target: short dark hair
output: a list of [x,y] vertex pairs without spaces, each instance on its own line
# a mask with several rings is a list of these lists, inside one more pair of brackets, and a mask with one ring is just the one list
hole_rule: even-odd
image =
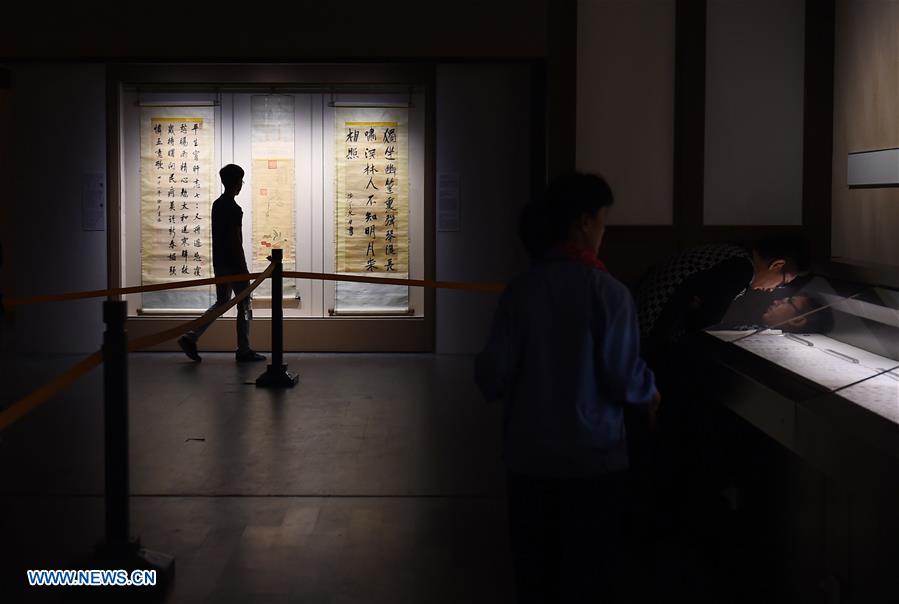
[[221,168],[219,173],[222,183],[225,187],[231,187],[235,186],[241,182],[245,173],[241,167],[235,164],[228,164]]
[[542,195],[525,206],[520,215],[519,234],[529,254],[534,258],[539,258],[555,245],[567,238],[571,226],[584,215],[592,214],[601,208],[611,206],[615,200],[609,184],[599,175],[574,172],[569,172],[556,177],[547,187]]
[[785,262],[783,271],[795,274],[801,274],[808,271],[810,263],[808,245],[800,235],[791,236],[777,235],[760,239],[753,244],[753,248],[761,258],[769,262],[781,259]]
[[834,328],[834,315],[832,309],[828,306],[820,299],[814,296],[807,294],[797,294],[793,297],[805,297],[808,301],[808,305],[802,314],[811,313],[804,317],[805,323],[799,327],[793,327],[788,323],[780,327],[784,331],[796,331],[806,333],[827,334]]

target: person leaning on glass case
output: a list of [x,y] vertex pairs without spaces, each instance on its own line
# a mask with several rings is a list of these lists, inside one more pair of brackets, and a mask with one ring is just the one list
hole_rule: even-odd
[[[790,299],[791,285],[808,268],[808,254],[799,236],[779,236],[760,240],[748,246],[725,243],[701,244],[659,264],[646,274],[635,290],[644,354],[666,396],[666,404],[659,414],[651,449],[650,471],[657,530],[664,535],[686,528],[708,534],[719,534],[728,524],[722,493],[739,481],[746,461],[741,449],[746,435],[740,423],[697,386],[706,380],[708,368],[699,363],[688,334],[723,324],[742,325],[780,322],[786,330],[816,325],[824,315],[801,316],[791,305],[778,301]],[[807,307],[807,300],[795,298],[796,308]]]
[[759,297],[762,311],[769,305],[772,292],[779,291],[807,270],[809,262],[806,246],[798,236],[777,236],[759,240],[749,245],[730,243],[710,243],[691,248],[654,266],[641,279],[635,291],[643,347],[651,366],[663,365],[674,344],[687,334],[720,322],[736,298],[743,298],[745,303]]
[[530,269],[510,282],[499,301],[488,343],[476,359],[475,380],[486,399],[505,401],[504,454],[508,475],[508,494],[517,596],[520,602],[591,602],[611,591],[623,557],[621,528],[626,506],[626,473],[629,463],[623,415],[625,406],[654,407],[660,399],[652,374],[640,356],[636,309],[628,288],[611,276],[597,257],[613,195],[607,183],[598,176],[574,173],[560,177],[550,184],[543,198],[526,209],[522,226],[526,247],[540,256]]

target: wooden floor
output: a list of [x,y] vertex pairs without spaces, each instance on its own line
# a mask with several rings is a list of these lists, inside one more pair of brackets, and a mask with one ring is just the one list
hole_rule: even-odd
[[[300,374],[299,386],[289,391],[258,390],[251,383],[265,365],[237,365],[230,354],[206,354],[198,365],[179,354],[142,353],[130,356],[130,447],[132,532],[145,546],[176,556],[177,580],[168,602],[299,602],[320,603],[367,602],[509,602],[512,590],[500,451],[501,408],[484,403],[473,386],[471,358],[427,355],[287,355],[289,367]],[[25,569],[82,567],[103,535],[102,371],[96,371],[0,436],[0,529],[3,535],[0,593],[4,602],[59,600],[51,589],[18,589]],[[4,377],[6,398],[19,397],[77,356],[20,364]]]

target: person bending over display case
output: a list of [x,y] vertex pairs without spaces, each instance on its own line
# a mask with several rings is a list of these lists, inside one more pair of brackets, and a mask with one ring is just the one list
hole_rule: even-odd
[[[701,535],[721,535],[728,523],[721,506],[720,491],[730,479],[730,451],[727,436],[734,433],[730,419],[705,401],[696,387],[704,378],[702,366],[697,366],[688,335],[719,323],[737,298],[748,317],[761,317],[775,299],[787,296],[786,286],[808,269],[808,255],[800,238],[780,236],[763,239],[747,246],[730,243],[714,243],[697,246],[658,264],[646,273],[635,289],[643,353],[667,400],[659,413],[657,429],[651,437],[644,423],[631,420],[628,425],[640,476],[646,482],[655,511],[657,539],[692,542]],[[695,582],[709,585],[726,573],[721,560],[711,554],[704,562],[711,571],[706,575],[694,577]],[[703,540],[706,551],[713,552],[722,544]],[[741,323],[759,320],[740,318]]]
[[[522,221],[541,215],[542,255],[529,270],[513,280],[500,297],[487,347],[476,358],[475,379],[487,400],[505,400],[504,456],[508,472],[508,496],[517,596],[519,602],[607,602],[623,558],[621,526],[624,513],[625,473],[629,463],[623,416],[625,406],[654,407],[659,399],[652,373],[640,357],[636,310],[629,289],[609,274],[597,257],[613,195],[605,180],[595,175],[567,174],[550,184],[542,200],[527,208]],[[523,233],[535,225],[524,224]]]
[[[234,164],[229,164],[220,169],[220,177],[225,191],[212,205],[212,237],[213,265],[216,277],[249,273],[243,249],[242,230],[243,211],[235,200],[243,185],[244,169]],[[249,345],[250,322],[252,318],[251,301],[248,295],[237,307],[237,318],[236,327],[238,348],[235,355],[238,362],[255,361],[264,361],[265,357],[252,350]],[[227,304],[233,294],[237,296],[249,287],[249,281],[216,284],[216,301],[206,312],[205,316],[213,312],[218,308]],[[179,338],[178,343],[187,356],[195,361],[201,361],[197,348],[197,341],[212,323],[206,323],[194,331],[189,332]]]
[[[749,246],[727,243],[714,243],[697,246],[659,264],[648,271],[636,287],[635,295],[644,349],[651,366],[655,362],[663,362],[668,349],[687,333],[702,329],[720,322],[736,297],[741,296],[748,299],[756,297],[765,298],[766,294],[787,285],[808,268],[808,254],[802,241],[795,237],[780,236],[763,239]],[[762,300],[763,308],[767,306],[768,300]]]
[[[765,238],[747,246],[730,243],[714,243],[697,246],[658,264],[647,272],[634,289],[641,334],[641,349],[661,388],[669,399],[660,417],[660,424],[673,424],[674,416],[691,406],[689,391],[692,387],[682,377],[689,372],[692,355],[685,336],[723,322],[733,325],[757,324],[774,299],[784,297],[791,282],[807,270],[809,262],[806,247],[799,237],[780,236]],[[634,423],[632,429],[633,441],[638,447],[648,439],[644,426]],[[644,458],[650,452],[643,450],[637,457]]]

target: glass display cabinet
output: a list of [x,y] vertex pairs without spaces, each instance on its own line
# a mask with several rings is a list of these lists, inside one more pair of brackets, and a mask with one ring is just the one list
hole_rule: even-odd
[[868,469],[878,467],[891,473],[899,459],[899,278],[895,269],[832,263],[816,267],[814,272],[772,292],[749,292],[736,298],[722,322],[697,335],[694,350],[705,367],[702,390],[776,440],[831,475],[856,481],[861,475],[850,458],[860,453],[866,461],[856,460]]
[[[784,564],[813,578],[819,588],[822,581],[854,595],[853,601],[894,601],[899,588],[899,577],[888,570],[885,561],[899,559],[899,519],[894,512],[899,503],[899,487],[895,479],[899,466],[899,269],[834,263],[816,267],[814,274],[772,292],[749,292],[735,299],[723,322],[695,335],[690,366],[699,367],[702,396],[725,407],[762,432],[739,444],[743,461],[756,474],[755,501],[772,501],[764,522],[776,523],[777,549],[801,552]],[[770,438],[784,447],[771,455]]]
[[742,315],[730,313],[730,321],[712,327],[707,334],[733,348],[750,353],[758,360],[767,361],[777,372],[780,381],[792,379],[806,387],[807,393],[803,398],[834,394],[895,424],[899,424],[899,289],[888,285],[874,285],[853,280],[849,274],[839,277],[817,272],[791,287],[779,288],[768,295],[768,307],[749,309]]
[[[242,211],[242,247],[250,272],[264,271],[272,249],[282,249],[285,271],[368,278],[367,282],[288,277],[283,284],[284,343],[288,351],[431,351],[434,347],[434,290],[397,284],[377,283],[377,279],[434,279],[433,181],[432,72],[422,67],[390,64],[313,65],[300,63],[238,64],[121,64],[110,69],[109,188],[109,287],[137,284],[151,286],[206,279],[214,275],[211,259],[211,209],[222,191],[219,169],[233,163],[244,169],[243,186],[235,198]],[[208,308],[216,295],[212,284],[127,295],[130,334],[137,337],[175,327]],[[272,304],[270,285],[264,282],[253,294],[255,348],[266,349]],[[233,309],[203,337],[206,350],[233,350]],[[157,348],[177,350],[174,340]]]

